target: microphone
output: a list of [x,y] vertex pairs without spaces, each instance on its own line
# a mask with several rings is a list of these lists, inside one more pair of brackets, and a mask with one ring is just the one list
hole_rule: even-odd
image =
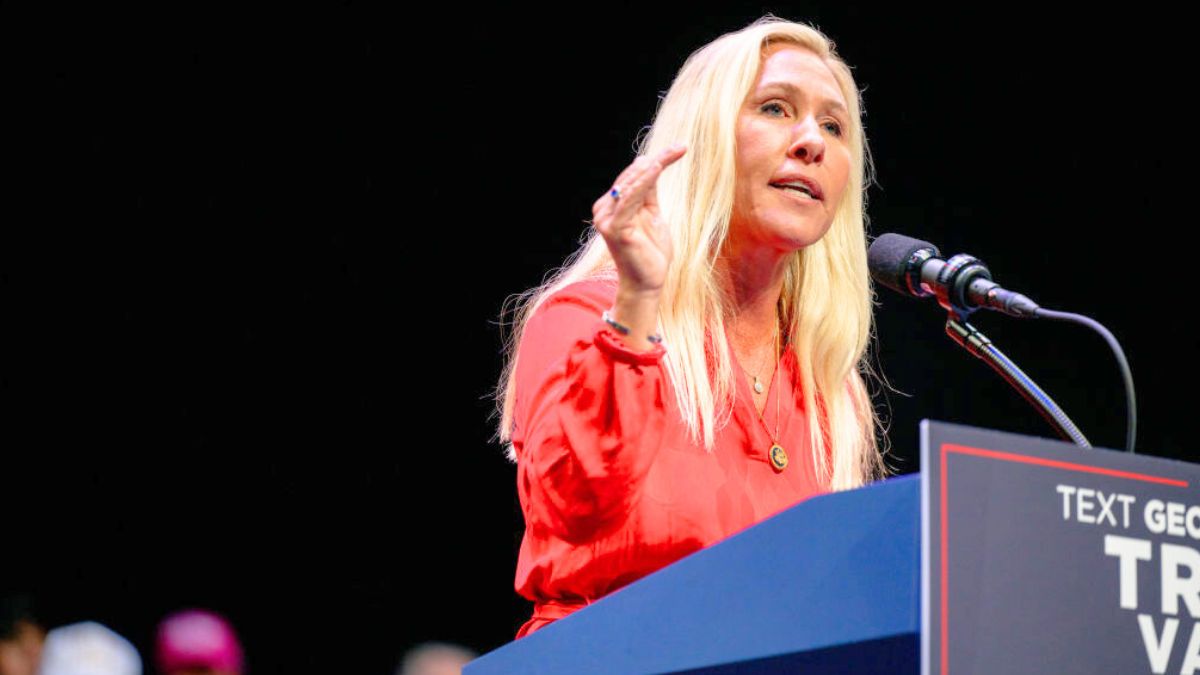
[[941,258],[938,248],[931,243],[893,233],[886,233],[879,236],[870,246],[868,253],[868,264],[871,276],[878,282],[902,294],[917,297],[935,296],[944,309],[965,315],[978,309],[991,309],[1021,318],[1034,318],[1039,306],[1026,296],[1004,289],[992,281],[991,273],[982,261],[965,254],[958,254],[946,260]]

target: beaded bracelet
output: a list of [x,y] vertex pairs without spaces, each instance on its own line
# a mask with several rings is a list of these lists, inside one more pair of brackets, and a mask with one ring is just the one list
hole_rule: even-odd
[[[606,309],[602,314],[602,319],[614,329],[624,335],[629,335],[630,329],[613,319]],[[656,334],[650,334],[645,338],[650,342],[654,344],[658,344],[662,343],[662,339],[660,335]]]

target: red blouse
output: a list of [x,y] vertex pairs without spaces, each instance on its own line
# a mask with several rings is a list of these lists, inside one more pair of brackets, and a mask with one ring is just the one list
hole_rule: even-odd
[[[519,346],[512,441],[518,460],[518,492],[526,524],[514,581],[517,592],[535,602],[533,617],[516,634],[520,638],[625,585],[826,489],[815,477],[794,358],[789,348],[781,360],[779,376],[772,380],[761,420],[754,406],[748,382],[739,376],[730,423],[716,432],[713,452],[690,441],[662,362],[663,346],[647,353],[630,350],[600,316],[615,303],[616,280],[586,280],[555,292],[530,318]],[[779,440],[790,462],[779,472],[768,458],[779,407]]]

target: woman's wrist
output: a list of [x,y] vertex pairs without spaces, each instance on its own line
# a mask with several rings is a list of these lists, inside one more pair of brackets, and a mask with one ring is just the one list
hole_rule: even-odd
[[[602,314],[602,319],[611,327],[623,336],[629,336],[633,330],[612,318],[610,312],[606,310]],[[653,344],[657,345],[662,343],[662,339],[660,335],[656,333],[646,335],[646,340]]]
[[660,295],[658,291],[642,291],[619,288],[613,307],[604,314],[604,319],[622,336],[622,340],[632,349],[646,351],[654,349],[662,342],[657,330]]

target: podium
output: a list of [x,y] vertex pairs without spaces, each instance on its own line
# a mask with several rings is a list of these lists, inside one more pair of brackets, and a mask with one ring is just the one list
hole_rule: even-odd
[[1200,673],[1200,465],[1104,450],[1085,450],[1061,442],[941,423],[922,422],[922,474],[891,479],[859,489],[815,497],[640,580],[528,636],[480,657],[464,669],[464,675],[499,673],[978,673]]

